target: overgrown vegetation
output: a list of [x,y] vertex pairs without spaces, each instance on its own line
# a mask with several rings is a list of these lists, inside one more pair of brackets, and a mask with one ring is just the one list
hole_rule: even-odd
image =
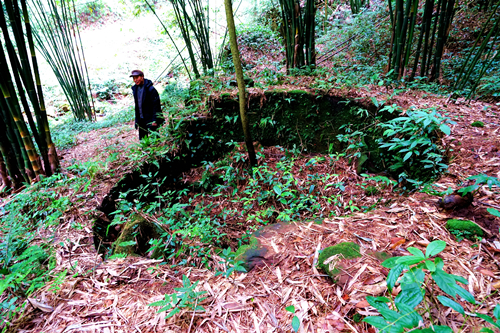
[[[490,19],[480,26],[461,20],[464,10],[480,14],[484,9],[472,4],[439,1],[443,8],[433,11],[434,3],[415,0],[378,3],[363,9],[364,1],[351,0],[349,10],[338,2],[315,3],[306,1],[307,13],[301,17],[297,1],[281,1],[287,19],[283,23],[278,6],[267,0],[251,9],[266,26],[248,22],[238,28],[240,44],[248,52],[242,61],[247,80],[263,91],[252,113],[252,130],[262,142],[255,142],[257,165],[250,168],[241,140],[238,116],[226,103],[219,110],[207,110],[208,96],[227,101],[231,100],[233,65],[229,53],[213,45],[224,44],[224,37],[212,42],[208,35],[213,12],[200,1],[173,1],[175,10],[165,21],[165,34],[182,27],[182,32],[170,38],[190,44],[189,61],[170,59],[167,68],[170,78],[160,98],[168,120],[165,127],[125,151],[119,146],[106,147],[106,160],[71,161],[62,174],[43,177],[35,185],[28,185],[38,157],[27,156],[29,151],[40,153],[47,168],[43,139],[36,149],[20,139],[37,133],[47,139],[42,97],[25,65],[30,64],[23,34],[8,29],[6,19],[1,25],[7,50],[13,55],[14,45],[25,49],[18,60],[4,61],[1,110],[9,122],[1,138],[3,163],[8,164],[4,149],[8,143],[17,147],[14,158],[21,175],[1,169],[4,184],[15,178],[15,187],[26,185],[25,190],[8,198],[0,207],[0,318],[5,327],[24,312],[23,300],[41,287],[50,284],[49,292],[56,292],[66,277],[77,274],[77,261],[64,270],[57,270],[55,248],[69,246],[71,240],[56,238],[54,230],[63,222],[76,230],[84,229],[84,222],[67,218],[75,205],[91,201],[97,184],[116,176],[115,167],[133,168],[144,161],[153,167],[136,170],[136,184],[120,193],[104,231],[108,237],[116,230],[131,232],[114,239],[115,243],[95,245],[98,252],[107,247],[109,260],[134,253],[164,260],[162,264],[179,271],[185,266],[211,269],[235,283],[235,274],[246,270],[233,250],[256,239],[254,232],[269,224],[308,220],[335,219],[392,205],[390,192],[396,189],[406,194],[418,188],[434,194],[430,185],[446,172],[454,151],[448,137],[454,124],[444,109],[424,106],[401,108],[390,99],[410,93],[448,93],[456,89],[464,98],[476,90],[486,98],[498,98],[498,6],[490,8]],[[383,262],[391,270],[386,282],[391,292],[398,281],[401,291],[395,298],[369,297],[369,302],[382,316],[364,319],[383,332],[451,331],[434,319],[435,309],[444,306],[464,315],[463,300],[476,305],[476,300],[460,285],[468,281],[445,271],[443,260],[435,256],[445,248],[442,241],[430,242],[425,253],[409,246],[410,256],[396,257]],[[114,126],[123,128],[134,116],[132,107],[115,107],[113,103],[130,88],[124,78],[98,77],[91,81],[105,117],[93,123],[77,121],[66,114],[50,122],[54,144],[61,150],[74,146],[79,133]],[[205,311],[204,294],[198,283],[183,275],[183,286],[165,294],[165,299],[151,304],[171,317],[192,311],[192,318]],[[383,102],[372,96],[370,112],[358,103],[340,116],[331,105],[353,103],[353,98],[330,104],[329,100],[352,88],[386,96]],[[90,25],[109,14],[111,9],[103,0],[77,6],[76,17]],[[476,194],[482,186],[498,189],[499,179],[482,174],[465,179],[476,183],[458,191],[461,195]],[[456,238],[476,240],[484,235],[479,227],[455,232]],[[135,14],[156,9],[163,4],[149,5],[134,0],[126,2]],[[155,237],[142,237],[140,228],[130,220],[137,219],[155,227]],[[295,306],[282,306],[293,315],[291,327],[297,332],[301,324]],[[160,172],[168,163],[187,170],[170,175]],[[12,1],[6,0],[5,17],[20,11]],[[333,124],[343,121],[342,134],[329,138]],[[483,312],[476,315],[498,328],[498,323]],[[188,83],[183,79],[192,71],[201,79]],[[30,108],[35,108],[36,125],[29,121]],[[495,206],[486,208],[493,217],[500,216]],[[210,121],[219,121],[215,130],[207,130]],[[279,139],[282,146],[261,147]],[[361,240],[377,245],[373,239],[355,235]],[[279,86],[281,96],[274,95],[271,86]],[[475,120],[470,126],[483,127],[485,123]],[[114,132],[102,136],[103,146]],[[498,305],[492,313],[497,320],[500,316]],[[21,97],[21,103],[10,103],[15,96]],[[322,44],[316,60],[316,43]],[[320,255],[320,262],[329,254],[327,250]],[[16,43],[6,43],[13,33]],[[9,82],[10,68],[17,69]],[[351,243],[359,255],[359,244]],[[318,107],[321,97],[327,102]],[[158,37],[156,47],[164,41]],[[429,82],[440,77],[441,82]]]

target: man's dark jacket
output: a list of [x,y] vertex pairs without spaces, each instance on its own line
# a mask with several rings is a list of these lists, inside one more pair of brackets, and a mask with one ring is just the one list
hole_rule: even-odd
[[157,115],[161,115],[161,107],[159,95],[157,91],[154,87],[152,81],[144,78],[144,89],[142,97],[143,100],[142,105],[143,117],[141,120],[140,116],[138,100],[137,91],[138,87],[136,84],[132,87],[135,104],[135,121],[136,127],[139,126],[143,127],[147,126],[149,128],[151,123],[157,121]]

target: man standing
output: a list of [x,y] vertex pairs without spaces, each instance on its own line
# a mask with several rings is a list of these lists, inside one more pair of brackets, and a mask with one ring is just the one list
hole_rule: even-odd
[[152,81],[144,78],[144,73],[139,70],[133,70],[130,77],[132,77],[135,84],[132,88],[135,102],[135,128],[139,130],[139,139],[141,140],[143,137],[148,136],[149,132],[157,130],[157,116],[161,114],[161,108],[159,95],[157,91],[154,87]]

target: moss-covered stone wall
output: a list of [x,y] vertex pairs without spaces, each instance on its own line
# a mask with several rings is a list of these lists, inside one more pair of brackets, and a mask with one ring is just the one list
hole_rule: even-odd
[[[248,111],[253,139],[264,145],[278,145],[291,148],[295,145],[308,151],[327,151],[330,147],[335,151],[341,151],[342,148],[336,137],[341,131],[341,126],[350,123],[360,123],[367,119],[359,114],[359,109],[364,109],[371,113],[377,112],[373,105],[364,105],[358,102],[345,98],[322,94],[314,91],[298,90],[287,91],[283,90],[273,90],[257,94],[250,94],[248,101]],[[207,105],[218,132],[217,134],[222,141],[244,141],[239,116],[239,109],[237,97],[226,93],[216,96],[208,96]]]

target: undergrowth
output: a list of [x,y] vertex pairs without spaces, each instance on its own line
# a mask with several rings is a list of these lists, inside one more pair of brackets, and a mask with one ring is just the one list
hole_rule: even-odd
[[56,267],[54,248],[55,236],[55,229],[64,219],[64,215],[73,206],[68,197],[61,194],[61,189],[64,188],[76,191],[84,184],[84,178],[70,178],[60,174],[52,176],[45,178],[16,195],[1,208],[2,220],[0,227],[0,295],[0,327],[7,327],[12,319],[23,311],[25,305],[22,301],[28,296],[54,278],[50,272]]

